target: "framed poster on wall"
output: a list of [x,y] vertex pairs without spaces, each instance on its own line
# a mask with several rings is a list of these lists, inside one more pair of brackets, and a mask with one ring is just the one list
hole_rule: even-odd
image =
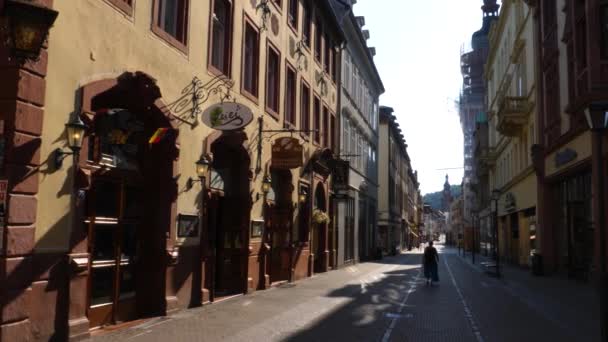
[[257,220],[252,220],[251,225],[251,238],[261,238],[263,233],[264,221],[264,220],[259,219]]
[[199,236],[198,235],[199,218],[197,215],[193,215],[179,214],[178,217],[177,238],[195,237]]

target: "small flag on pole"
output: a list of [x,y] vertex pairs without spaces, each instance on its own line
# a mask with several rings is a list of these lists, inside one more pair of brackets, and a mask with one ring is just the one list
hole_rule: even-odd
[[169,128],[158,128],[149,140],[149,144],[151,145],[159,143],[166,137],[167,133],[169,130]]

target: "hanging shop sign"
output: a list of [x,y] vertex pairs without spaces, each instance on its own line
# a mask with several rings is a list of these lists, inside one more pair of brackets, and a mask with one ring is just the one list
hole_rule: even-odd
[[282,169],[291,169],[301,167],[303,164],[303,147],[297,138],[287,137],[283,137],[275,140],[275,142],[272,146],[272,167]]
[[347,190],[349,187],[349,161],[345,160],[338,159],[333,161],[332,166],[333,185],[335,190]]
[[238,130],[248,125],[253,119],[253,113],[248,107],[242,104],[234,102],[225,102],[212,105],[205,110],[202,115],[202,120],[204,124],[213,129],[227,131]]

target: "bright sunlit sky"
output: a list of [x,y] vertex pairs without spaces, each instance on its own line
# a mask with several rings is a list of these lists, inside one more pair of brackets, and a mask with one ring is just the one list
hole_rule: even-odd
[[380,99],[380,104],[394,108],[400,126],[404,133],[413,168],[417,170],[422,194],[442,190],[447,172],[451,184],[461,184],[463,169],[443,170],[437,169],[463,167],[463,138],[459,118],[454,102],[458,97],[462,82],[459,60],[461,45],[465,42],[469,43],[472,33],[481,28],[483,0],[358,0],[354,7],[354,15],[366,17],[364,29],[371,31],[368,46],[376,48],[375,62],[386,90]]

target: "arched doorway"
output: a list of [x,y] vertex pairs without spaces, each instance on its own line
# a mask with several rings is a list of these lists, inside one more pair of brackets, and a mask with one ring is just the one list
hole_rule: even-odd
[[208,207],[208,223],[207,242],[211,252],[210,267],[207,268],[206,285],[211,291],[213,300],[217,300],[223,297],[247,292],[247,264],[249,240],[248,230],[250,218],[251,200],[249,192],[250,184],[250,157],[243,144],[247,138],[244,132],[225,132],[210,144],[213,157],[212,170],[220,175],[223,183],[222,191],[212,191]]
[[[92,328],[118,323],[141,317],[165,314],[167,305],[166,299],[167,233],[171,231],[172,210],[177,194],[177,187],[173,177],[173,163],[178,155],[175,142],[176,134],[169,119],[155,103],[160,97],[160,92],[153,79],[142,73],[126,73],[117,79],[97,82],[83,88],[83,105],[89,114],[84,117],[89,127],[88,135],[79,160],[79,175],[86,174],[87,186],[76,183],[86,201],[80,221],[87,238],[87,251],[90,255],[86,313]],[[156,144],[149,144],[149,140],[159,129],[165,134]]]
[[267,227],[264,242],[271,248],[268,252],[268,258],[266,262],[266,273],[269,275],[271,284],[278,282],[290,280],[291,266],[291,245],[294,239],[292,236],[293,228],[293,211],[292,196],[294,189],[291,171],[286,169],[277,169],[271,168],[270,170],[272,189],[272,198],[268,198],[266,205],[265,212]]
[[328,224],[315,222],[314,214],[315,210],[319,210],[327,215],[328,214],[325,190],[323,186],[320,182],[316,188],[314,196],[313,211],[313,219],[312,226],[313,230],[312,235],[312,247],[311,249],[314,256],[313,269],[315,273],[326,272],[328,267],[328,259],[326,254],[328,254],[327,247],[327,230]]

